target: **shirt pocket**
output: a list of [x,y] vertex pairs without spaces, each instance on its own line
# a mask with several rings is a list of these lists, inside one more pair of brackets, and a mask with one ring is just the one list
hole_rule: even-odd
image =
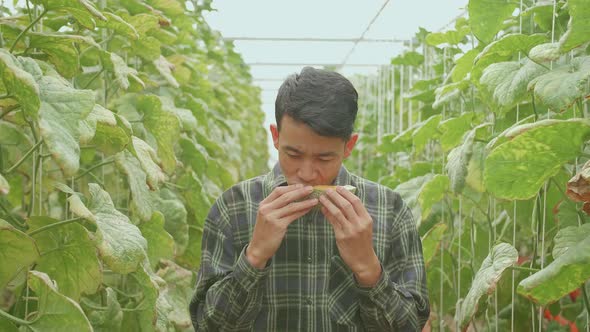
[[328,307],[330,319],[340,327],[337,331],[344,330],[347,326],[349,331],[362,331],[362,326],[360,316],[359,305],[356,282],[352,272],[339,256],[332,256],[330,263],[330,272],[328,284]]

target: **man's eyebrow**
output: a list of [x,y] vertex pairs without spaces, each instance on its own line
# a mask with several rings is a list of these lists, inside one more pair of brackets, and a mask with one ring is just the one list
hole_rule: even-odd
[[[323,157],[330,157],[337,156],[337,153],[332,151],[328,152],[324,152],[316,154],[314,154],[314,156]],[[292,152],[299,154],[303,154],[303,152],[296,148],[292,146],[286,146],[285,145],[284,150]]]

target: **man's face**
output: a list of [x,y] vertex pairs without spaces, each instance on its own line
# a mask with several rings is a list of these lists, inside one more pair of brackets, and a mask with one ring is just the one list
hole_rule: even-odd
[[275,148],[278,150],[279,162],[281,169],[289,184],[320,185],[330,185],[338,174],[343,160],[349,156],[359,135],[353,134],[348,142],[338,137],[331,137],[321,136],[316,133],[308,126],[296,120],[285,114],[282,119],[280,133],[276,125],[271,125],[271,131]]

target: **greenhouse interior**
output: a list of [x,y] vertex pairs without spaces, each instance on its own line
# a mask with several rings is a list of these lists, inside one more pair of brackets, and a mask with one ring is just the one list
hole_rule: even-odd
[[590,0],[419,0],[403,3],[388,0],[256,1],[168,0],[0,0],[0,331],[473,331],[590,331]]

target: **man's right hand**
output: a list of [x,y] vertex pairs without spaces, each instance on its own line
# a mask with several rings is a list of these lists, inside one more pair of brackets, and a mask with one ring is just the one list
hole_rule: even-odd
[[278,249],[286,233],[288,226],[294,221],[309,212],[314,206],[318,204],[318,200],[315,198],[302,201],[297,201],[308,196],[313,190],[312,186],[294,185],[284,186],[275,188],[271,194],[260,203],[252,238],[246,250],[246,257],[252,266],[261,269],[265,267],[268,261],[275,253]]

